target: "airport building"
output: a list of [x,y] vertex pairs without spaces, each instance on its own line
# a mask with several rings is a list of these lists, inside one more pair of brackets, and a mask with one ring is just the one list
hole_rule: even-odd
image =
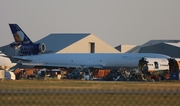
[[124,53],[128,51],[137,46],[138,45],[120,45],[116,47],[114,47],[122,53]]
[[180,40],[152,40],[140,46],[137,46],[126,52],[131,53],[156,53],[163,54],[173,57],[180,58]]
[[36,42],[37,43],[44,43],[46,46],[46,50],[47,52],[56,53],[119,53],[119,51],[94,35],[93,34],[85,33],[79,33],[81,34],[73,33],[67,33],[61,34],[62,33],[58,34],[51,34],[43,38]]

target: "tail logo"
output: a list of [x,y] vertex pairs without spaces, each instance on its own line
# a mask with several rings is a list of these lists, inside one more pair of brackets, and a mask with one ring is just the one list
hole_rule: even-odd
[[18,31],[14,34],[14,38],[16,42],[22,42],[25,36],[23,32],[22,31]]

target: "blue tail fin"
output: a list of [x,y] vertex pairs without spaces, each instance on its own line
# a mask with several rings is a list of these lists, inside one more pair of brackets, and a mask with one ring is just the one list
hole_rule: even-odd
[[14,39],[16,43],[19,43],[23,45],[24,44],[32,44],[33,43],[29,38],[20,27],[16,24],[9,24],[11,31],[13,35]]
[[20,52],[21,54],[19,55],[36,55],[42,52],[45,52],[46,48],[45,44],[43,43],[33,43],[29,38],[17,24],[9,24],[11,30],[15,41],[15,43],[10,44],[11,47],[18,48],[20,47]]

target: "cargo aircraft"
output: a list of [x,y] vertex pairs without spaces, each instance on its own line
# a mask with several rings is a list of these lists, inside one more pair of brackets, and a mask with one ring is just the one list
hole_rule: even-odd
[[[29,66],[38,67],[54,67],[75,68],[108,68],[112,69],[113,68],[128,67],[132,68],[134,67],[136,68],[140,66],[143,70],[144,65],[148,66],[148,63],[151,71],[162,70],[166,67],[167,68],[168,67],[168,63],[166,63],[165,59],[167,59],[171,57],[165,55],[152,53],[71,53],[51,54],[53,53],[47,54],[39,54],[40,52],[44,52],[45,50],[45,44],[34,44],[17,24],[9,24],[11,30],[15,40],[15,45],[11,45],[13,46],[17,46],[17,45],[21,47],[20,51],[23,56],[13,56],[14,59],[16,59],[18,64]],[[150,60],[146,59],[149,58]]]

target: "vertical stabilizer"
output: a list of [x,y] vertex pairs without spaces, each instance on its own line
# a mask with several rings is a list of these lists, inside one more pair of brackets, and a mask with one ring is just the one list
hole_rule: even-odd
[[14,39],[16,43],[25,44],[32,44],[32,42],[29,38],[20,27],[16,24],[9,24],[11,31],[13,35]]
[[20,55],[36,55],[42,52],[45,52],[46,48],[45,44],[43,43],[33,43],[29,38],[20,27],[16,24],[9,24],[10,28],[14,38],[15,42],[15,43],[10,44],[10,46],[15,48],[17,52],[20,52]]

